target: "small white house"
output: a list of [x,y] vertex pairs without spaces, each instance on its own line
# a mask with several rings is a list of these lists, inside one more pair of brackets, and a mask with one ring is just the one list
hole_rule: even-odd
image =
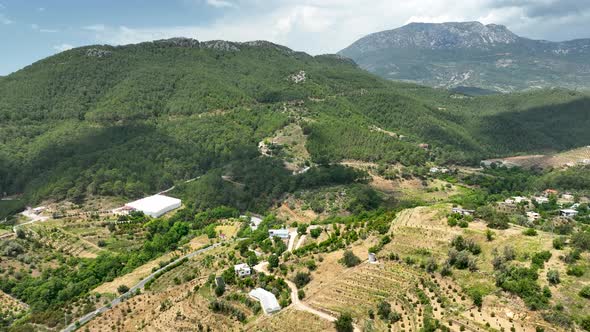
[[373,253],[369,252],[368,257],[368,261],[373,264],[377,263],[377,261],[375,253]]
[[469,210],[456,207],[453,207],[452,209],[452,213],[457,213],[465,216],[470,215],[472,215],[476,212],[473,210]]
[[528,221],[532,222],[540,219],[541,217],[539,213],[532,211],[528,211],[530,212],[526,212],[526,214]]
[[564,200],[569,201],[573,201],[574,199],[574,195],[573,195],[569,193],[566,193],[562,194],[561,198]]
[[281,229],[271,229],[267,232],[269,232],[269,238],[278,237],[282,239],[288,239],[289,237],[289,230],[285,228]]
[[527,198],[525,197],[519,196],[515,196],[513,197],[514,203],[516,203],[517,204],[523,202],[528,202]]
[[279,311],[281,308],[274,294],[269,292],[262,288],[257,288],[249,291],[249,296],[259,301],[263,310],[266,314],[270,314]]
[[249,265],[245,263],[243,263],[241,264],[235,265],[234,268],[235,274],[240,277],[244,277],[252,275],[251,274],[251,269]]
[[575,217],[578,213],[578,211],[573,209],[563,209],[559,211],[560,215],[561,216],[570,218]]
[[536,196],[538,197],[533,197],[534,202],[535,201],[539,204],[545,204],[549,202],[549,199],[547,197],[541,196]]
[[39,214],[47,209],[47,207],[45,206],[40,206],[32,209],[33,213],[38,214]]
[[442,167],[441,168],[437,167],[431,167],[429,171],[434,174],[437,173],[441,173],[445,174],[449,172],[449,169]]
[[181,207],[181,200],[167,196],[157,194],[152,196],[146,197],[136,201],[126,204],[124,208],[131,210],[140,211],[147,215],[155,218],[159,217],[168,212]]

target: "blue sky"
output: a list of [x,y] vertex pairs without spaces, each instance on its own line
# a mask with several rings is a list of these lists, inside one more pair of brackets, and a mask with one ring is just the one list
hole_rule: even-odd
[[536,39],[561,40],[590,37],[590,0],[391,0],[150,0],[76,0],[55,0],[51,1],[31,0],[0,0],[0,41],[3,45],[0,51],[0,75],[6,75],[38,60],[69,48],[92,44],[125,44],[177,36],[192,37],[200,40],[221,39],[239,41],[265,39],[313,54],[337,52],[365,34],[398,27],[411,22],[479,21],[506,25],[517,34]]

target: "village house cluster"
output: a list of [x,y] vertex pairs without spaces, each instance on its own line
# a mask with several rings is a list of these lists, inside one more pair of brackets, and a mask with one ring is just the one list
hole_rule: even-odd
[[[512,208],[519,206],[521,206],[529,210],[525,212],[528,221],[533,222],[541,219],[541,214],[535,211],[534,210],[536,206],[550,203],[551,198],[555,199],[555,201],[560,208],[559,211],[559,217],[572,218],[579,214],[580,203],[575,203],[576,198],[572,193],[566,192],[560,194],[558,190],[552,189],[547,189],[540,194],[527,197],[519,196],[515,196],[505,199],[503,202],[499,203],[505,207]],[[579,201],[588,203],[590,200],[586,197],[578,197]]]

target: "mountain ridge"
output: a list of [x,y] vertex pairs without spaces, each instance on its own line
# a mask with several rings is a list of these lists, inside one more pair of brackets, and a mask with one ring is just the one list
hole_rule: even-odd
[[[296,123],[304,133],[311,164],[335,163],[349,159],[416,165],[435,159],[438,163],[476,164],[483,158],[499,157],[548,149],[562,150],[590,143],[587,112],[590,99],[586,94],[558,89],[496,97],[470,98],[447,91],[385,80],[361,69],[354,63],[337,55],[312,56],[266,42],[243,44],[218,41],[203,43],[189,39],[173,39],[118,47],[92,45],[63,52],[37,62],[0,80],[0,191],[10,194],[25,193],[28,201],[39,201],[45,198],[81,200],[92,195],[136,197],[170,187],[176,180],[189,179],[231,165],[248,165],[258,162],[258,143],[290,123]],[[377,127],[397,134],[397,138],[370,129]],[[429,145],[428,152],[420,147],[421,142]]]
[[468,86],[504,92],[523,90],[534,88],[563,87],[571,89],[582,88],[590,88],[590,39],[578,39],[558,42],[530,39],[516,35],[503,25],[492,24],[484,25],[479,22],[450,22],[446,23],[411,23],[396,29],[373,33],[361,38],[337,53],[351,58],[362,68],[388,79],[407,81],[436,87],[449,88],[460,86]]

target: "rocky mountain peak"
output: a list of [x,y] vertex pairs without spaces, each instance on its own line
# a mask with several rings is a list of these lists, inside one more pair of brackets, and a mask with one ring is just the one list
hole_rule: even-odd
[[349,47],[349,49],[362,53],[369,51],[374,51],[379,49],[398,48],[449,49],[458,48],[473,48],[486,49],[496,45],[516,43],[520,38],[502,25],[491,24],[485,25],[479,22],[450,22],[446,23],[412,23],[396,29],[384,31],[372,34],[360,39]]

